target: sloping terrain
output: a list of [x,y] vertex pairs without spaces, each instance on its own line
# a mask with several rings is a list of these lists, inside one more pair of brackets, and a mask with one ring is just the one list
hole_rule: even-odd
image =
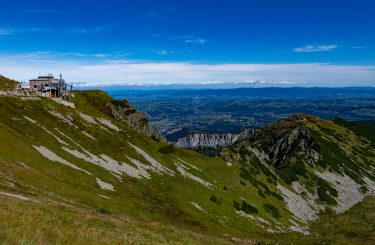
[[0,76],[0,90],[14,89],[16,88],[18,84],[17,81],[7,78],[1,75]]
[[256,241],[288,243],[289,238],[304,237],[307,244],[315,240],[316,232],[309,232],[309,222],[317,220],[323,211],[333,216],[335,211],[342,213],[361,201],[365,196],[375,194],[374,173],[375,152],[370,140],[357,134],[343,126],[306,115],[296,115],[258,131],[255,138],[239,142],[223,150],[220,157],[212,158],[166,144],[156,133],[149,131],[147,121],[125,101],[117,101],[100,91],[76,91],[71,105],[67,106],[45,98],[26,100],[14,97],[0,97],[0,196],[1,202],[0,221],[0,240],[5,243],[29,243],[36,244],[53,242],[62,243],[129,243],[218,244],[235,243],[252,244]]

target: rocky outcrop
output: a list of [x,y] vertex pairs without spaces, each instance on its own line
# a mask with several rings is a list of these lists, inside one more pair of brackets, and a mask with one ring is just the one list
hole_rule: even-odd
[[130,104],[128,101],[124,100],[120,101],[116,100],[111,103],[106,104],[110,109],[112,115],[115,119],[120,120],[124,122],[131,127],[137,131],[147,135],[156,137],[158,139],[165,141],[165,139],[156,131],[152,129],[149,125],[149,123],[145,113],[141,112],[137,112]]
[[181,138],[177,141],[176,146],[184,148],[188,148],[193,149],[201,147],[207,147],[218,148],[230,145],[236,142],[251,138],[255,136],[256,129],[247,129],[238,134],[224,133],[226,134],[193,134],[186,137]]
[[309,129],[304,125],[301,122],[305,120],[301,115],[294,115],[287,119],[271,125],[259,131],[256,137],[256,144],[261,150],[267,154],[269,159],[273,162],[274,166],[278,168],[285,166],[288,158],[293,155],[300,153],[305,156],[305,159],[310,163],[316,163],[320,158],[318,145],[312,137]]

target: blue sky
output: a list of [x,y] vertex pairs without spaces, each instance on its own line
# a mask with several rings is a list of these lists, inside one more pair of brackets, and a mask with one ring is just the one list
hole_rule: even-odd
[[132,84],[197,83],[209,84],[224,83],[244,83],[257,85],[324,86],[375,86],[375,1],[367,0],[316,1],[302,0],[223,0],[219,1],[209,0],[149,1],[143,0],[71,1],[13,1],[1,2],[0,17],[0,73],[21,80],[26,80],[40,73],[62,71],[69,80],[89,85]]

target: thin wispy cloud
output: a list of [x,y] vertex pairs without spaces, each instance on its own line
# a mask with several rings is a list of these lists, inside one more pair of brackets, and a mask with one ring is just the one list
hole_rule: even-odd
[[18,28],[20,27],[15,28],[10,27],[6,28],[0,28],[0,36],[6,36],[20,34],[34,33],[43,32],[47,32],[51,30],[52,29],[47,28],[37,27],[26,27]]
[[59,13],[60,11],[48,9],[28,9],[24,10],[19,11],[22,13],[37,14],[42,14],[55,13]]
[[298,47],[293,49],[294,52],[303,53],[321,52],[326,52],[334,50],[338,48],[340,46],[333,44],[335,45],[307,45],[302,47]]
[[156,53],[157,55],[164,56],[168,54],[169,53],[168,50],[158,50]]
[[202,45],[207,43],[207,40],[202,38],[189,38],[184,41],[186,43],[198,45]]
[[74,27],[67,29],[67,31],[76,34],[87,34],[98,33],[103,31],[107,28],[100,26],[95,26],[97,27],[90,28],[86,28]]
[[132,55],[132,53],[124,51],[119,51],[111,53],[94,53],[72,52],[67,52],[47,51],[34,51],[36,52],[31,52],[22,54],[14,57],[24,57],[31,58],[37,60],[44,60],[54,58],[62,60],[71,60],[77,58],[85,58],[86,61],[91,58],[96,59],[111,59],[112,61],[115,59],[123,59],[128,57]]
[[11,35],[12,33],[12,31],[8,29],[2,28],[0,28],[0,36],[2,36]]

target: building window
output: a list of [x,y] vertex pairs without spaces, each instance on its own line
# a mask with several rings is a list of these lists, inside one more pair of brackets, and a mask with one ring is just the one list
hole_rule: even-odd
[[37,85],[33,85],[34,88],[37,88]]

